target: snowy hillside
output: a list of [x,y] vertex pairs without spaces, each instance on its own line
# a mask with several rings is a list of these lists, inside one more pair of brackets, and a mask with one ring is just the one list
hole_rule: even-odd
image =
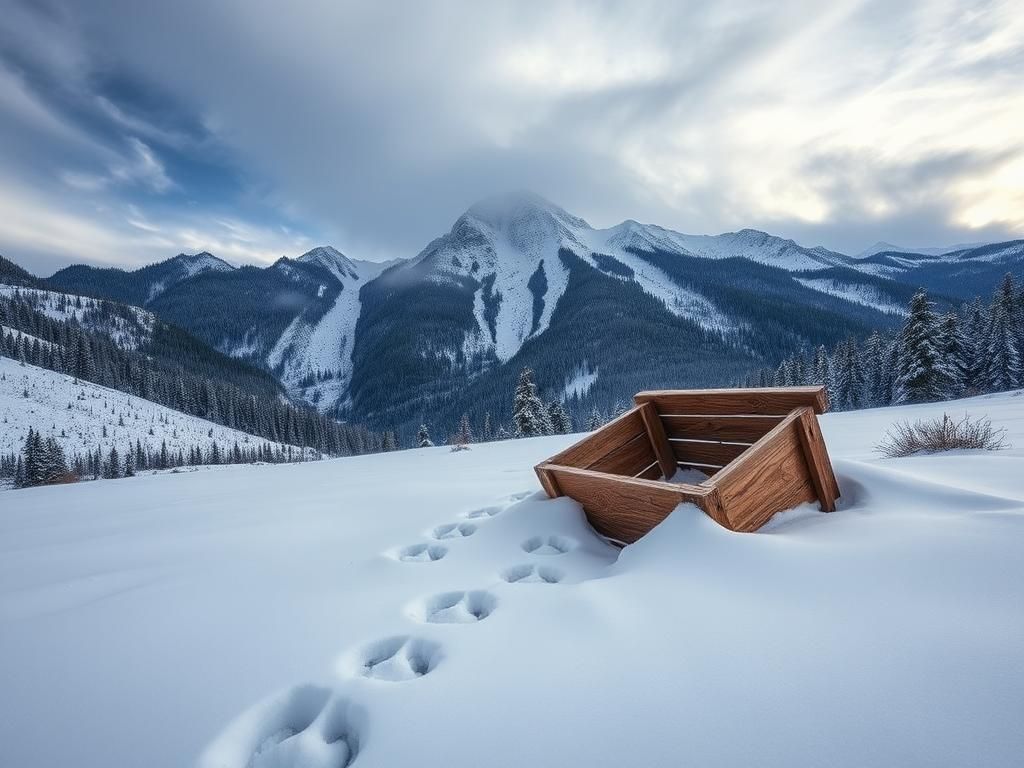
[[114,306],[107,302],[104,311],[100,310],[100,300],[50,291],[19,287],[0,284],[0,298],[18,297],[29,302],[32,307],[53,320],[76,320],[87,329],[107,335],[119,346],[126,349],[137,349],[151,338],[155,318],[151,313],[141,309],[122,305]]
[[[840,510],[825,516],[808,507],[779,515],[762,534],[730,534],[690,507],[681,507],[646,538],[620,552],[593,536],[574,502],[542,497],[531,466],[572,440],[566,436],[480,445],[460,454],[439,448],[287,466],[226,468],[216,472],[33,489],[4,494],[0,522],[0,746],[4,764],[228,768],[445,766],[768,766],[1011,766],[1024,751],[1024,645],[1024,394],[1017,392],[944,404],[827,415],[821,421],[842,490]],[[893,420],[943,413],[985,415],[1009,430],[1009,451],[879,459],[871,448]]]
[[144,448],[159,450],[165,441],[169,451],[186,453],[197,445],[206,450],[215,441],[222,452],[237,443],[241,446],[260,446],[267,444],[276,449],[279,444],[176,411],[119,391],[106,388],[49,370],[19,363],[9,358],[0,358],[0,453],[20,452],[29,427],[41,431],[45,437],[55,436],[69,458],[100,448],[105,456],[113,446],[121,452],[140,441]]

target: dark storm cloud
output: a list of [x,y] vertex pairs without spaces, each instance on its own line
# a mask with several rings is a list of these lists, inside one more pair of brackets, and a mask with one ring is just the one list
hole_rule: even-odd
[[[1016,134],[1024,97],[1005,86],[1021,59],[1021,20],[1009,4],[778,3],[360,3],[182,2],[150,4],[101,0],[91,3],[11,4],[0,40],[1,204],[17,207],[27,225],[0,227],[0,248],[98,260],[137,261],[201,246],[237,260],[266,260],[326,239],[356,257],[412,256],[475,199],[510,188],[531,188],[600,226],[633,217],[688,231],[713,232],[752,226],[850,251],[877,239],[919,244],[1010,235],[1022,225]],[[56,219],[75,236],[31,239],[32,230]]]

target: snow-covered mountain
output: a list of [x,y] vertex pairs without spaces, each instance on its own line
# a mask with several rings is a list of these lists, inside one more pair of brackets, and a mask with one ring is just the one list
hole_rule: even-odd
[[207,254],[173,259],[133,273],[73,267],[53,275],[53,284],[123,300],[128,280],[139,304],[196,335],[222,352],[254,362],[273,373],[293,398],[315,404],[322,412],[408,429],[421,419],[439,421],[445,430],[464,408],[481,421],[486,411],[505,411],[513,377],[524,364],[533,366],[549,396],[572,391],[579,408],[608,407],[631,392],[635,385],[712,385],[732,382],[748,368],[776,360],[803,346],[831,345],[847,335],[860,335],[896,324],[914,289],[925,285],[941,301],[988,293],[1004,271],[1024,271],[1024,243],[1017,241],[935,255],[884,250],[857,258],[750,229],[716,235],[691,235],[631,220],[602,230],[532,192],[518,192],[489,198],[473,205],[414,258],[386,265],[355,260],[326,245],[267,267],[234,269]]
[[167,260],[131,271],[115,268],[98,268],[85,265],[74,265],[61,270],[49,278],[49,283],[67,291],[87,295],[96,295],[139,306],[145,306],[167,290],[184,281],[208,272],[229,272],[235,267],[206,251],[193,254],[182,253]]
[[989,244],[985,241],[950,245],[946,246],[912,247],[905,247],[883,241],[879,241],[853,256],[857,259],[862,259],[880,253],[905,253],[931,255],[935,256],[977,248]]

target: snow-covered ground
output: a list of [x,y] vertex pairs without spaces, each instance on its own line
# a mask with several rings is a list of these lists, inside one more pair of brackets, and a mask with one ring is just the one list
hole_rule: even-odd
[[[840,510],[827,516],[806,508],[781,514],[760,534],[731,534],[691,508],[681,507],[647,537],[620,553],[592,535],[574,501],[543,498],[530,466],[573,439],[558,437],[479,445],[458,454],[439,448],[287,466],[246,467],[25,490],[0,495],[0,764],[14,766],[278,767],[461,766],[1012,766],[1024,752],[1024,394],[1014,393],[947,404],[828,415],[822,422],[843,492]],[[870,450],[893,420],[943,413],[989,415],[1014,446],[999,453],[880,459]]]
[[121,452],[141,441],[143,447],[158,450],[165,441],[169,451],[188,451],[199,444],[205,452],[215,441],[221,451],[232,448],[236,442],[241,447],[269,445],[276,450],[280,444],[189,415],[128,394],[45,369],[0,356],[0,454],[20,451],[29,428],[41,431],[44,437],[56,437],[69,458],[101,448],[105,456],[113,446]]

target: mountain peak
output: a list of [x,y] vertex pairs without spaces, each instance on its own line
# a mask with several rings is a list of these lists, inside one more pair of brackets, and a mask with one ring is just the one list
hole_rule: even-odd
[[317,265],[332,273],[338,279],[343,282],[346,278],[359,279],[359,271],[350,259],[332,246],[325,245],[315,247],[298,257],[297,261]]
[[171,259],[172,263],[180,264],[185,270],[188,277],[207,271],[229,271],[235,269],[232,265],[205,250],[194,254],[181,253]]
[[552,220],[571,229],[590,229],[589,224],[584,220],[569,213],[540,195],[528,190],[516,190],[488,197],[476,203],[467,210],[466,215],[500,230],[526,221],[545,219]]

